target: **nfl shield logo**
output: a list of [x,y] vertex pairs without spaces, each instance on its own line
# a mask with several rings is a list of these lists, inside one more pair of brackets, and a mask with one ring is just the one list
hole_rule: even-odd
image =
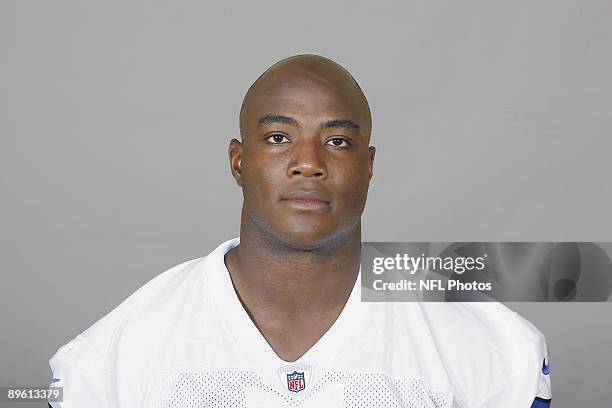
[[291,392],[297,393],[305,389],[305,379],[304,372],[300,372],[294,371],[294,372],[287,374],[287,382],[288,390]]

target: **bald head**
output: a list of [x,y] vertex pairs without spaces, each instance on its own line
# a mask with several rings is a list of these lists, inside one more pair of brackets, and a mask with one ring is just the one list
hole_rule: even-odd
[[[268,68],[249,88],[244,98],[240,112],[240,132],[243,139],[247,136],[247,123],[254,120],[261,121],[261,116],[254,118],[253,116],[262,114],[261,109],[271,98],[279,101],[288,100],[288,94],[298,98],[307,93],[316,100],[335,99],[334,103],[342,110],[358,119],[354,120],[346,119],[348,124],[356,126],[369,140],[371,131],[371,114],[366,97],[352,75],[344,67],[329,59],[315,55],[297,55],[280,61]],[[321,109],[326,104],[321,103]]]

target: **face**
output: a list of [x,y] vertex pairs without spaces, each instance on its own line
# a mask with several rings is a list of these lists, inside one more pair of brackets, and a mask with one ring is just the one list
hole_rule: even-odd
[[230,145],[230,159],[234,176],[243,189],[244,213],[255,226],[288,245],[298,248],[315,248],[350,233],[358,227],[365,205],[375,152],[375,147],[368,147],[369,113],[353,88],[306,76],[274,79],[259,88],[245,109],[242,144],[234,139]]

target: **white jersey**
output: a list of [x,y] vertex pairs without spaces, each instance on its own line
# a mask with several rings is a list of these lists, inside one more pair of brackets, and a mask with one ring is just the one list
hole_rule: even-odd
[[63,387],[63,403],[50,403],[55,408],[123,408],[226,407],[230,408],[315,407],[377,408],[386,407],[426,408],[529,408],[538,396],[533,406],[547,406],[551,397],[545,341],[541,333],[529,322],[499,303],[361,303],[359,278],[338,319],[316,344],[295,362],[287,362],[278,357],[250,319],[236,296],[223,255],[240,242],[237,238],[222,244],[208,256],[183,263],[155,277],[95,324],[58,350],[50,360],[55,386]]

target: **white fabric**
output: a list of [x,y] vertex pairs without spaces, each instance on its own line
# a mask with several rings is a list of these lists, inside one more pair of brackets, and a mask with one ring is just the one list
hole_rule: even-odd
[[[529,408],[535,396],[550,398],[550,376],[542,374],[542,364],[547,355],[545,340],[540,332],[526,320],[499,303],[360,303],[360,284],[356,284],[339,318],[322,338],[295,363],[285,362],[277,356],[249,318],[235,294],[224,260],[224,254],[240,242],[237,238],[222,244],[208,256],[183,263],[157,276],[84,332],[58,350],[49,362],[55,377],[61,380],[51,385],[64,387],[64,403],[50,403],[55,408],[98,407],[102,408],[247,407],[322,407],[491,408]],[[304,389],[298,392],[288,391],[287,373],[304,373]]]

